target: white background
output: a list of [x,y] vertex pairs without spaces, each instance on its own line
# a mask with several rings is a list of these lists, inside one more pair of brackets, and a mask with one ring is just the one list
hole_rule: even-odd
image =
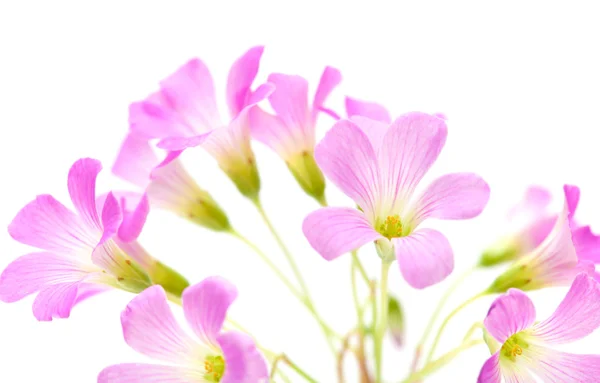
[[[104,190],[127,187],[108,172],[127,127],[127,105],[154,90],[158,81],[194,55],[202,58],[212,70],[223,107],[225,76],[233,60],[252,45],[266,45],[258,81],[263,81],[270,72],[297,73],[309,79],[313,91],[324,65],[339,67],[345,80],[327,104],[341,112],[345,94],[386,104],[394,115],[413,110],[445,113],[449,119],[449,136],[446,147],[427,179],[451,171],[475,171],[491,184],[492,198],[484,215],[471,221],[432,223],[447,234],[455,251],[457,272],[473,264],[482,248],[506,229],[503,216],[530,182],[550,186],[558,196],[565,181],[582,187],[582,200],[577,218],[599,230],[600,186],[597,173],[600,90],[599,24],[594,2],[485,2],[324,2],[226,2],[177,1],[29,2],[4,1],[0,2],[0,154],[1,175],[0,226],[6,227],[19,209],[37,194],[51,193],[67,204],[66,175],[71,163],[85,155],[103,160],[105,168],[98,185]],[[151,214],[141,242],[157,257],[183,272],[192,282],[217,273],[234,281],[241,292],[231,314],[271,349],[284,351],[323,382],[335,382],[333,363],[313,321],[248,249],[231,238],[203,230],[162,211]],[[120,362],[146,361],[123,342],[118,315],[133,296],[116,291],[91,299],[75,309],[70,319],[38,324],[31,313],[32,297],[15,304],[0,304],[0,382],[92,382],[103,367]],[[351,328],[354,318],[349,287],[349,260],[346,256],[329,264],[310,249],[300,230],[302,218],[317,205],[300,190],[280,159],[258,143],[255,147],[262,174],[264,204],[301,263],[322,314],[342,332]],[[183,158],[199,183],[213,193],[240,231],[259,242],[283,268],[280,254],[252,208],[204,152],[192,151]],[[394,266],[391,275],[391,290],[402,299],[407,311],[408,346],[401,351],[387,350],[385,370],[390,383],[404,377],[415,344],[433,307],[449,282],[420,292],[408,287]],[[473,382],[488,353],[484,346],[466,353],[428,381],[433,382]],[[448,350],[457,344],[472,322],[483,319],[491,300],[480,302],[455,320],[440,349]],[[0,269],[29,250],[0,230]],[[565,288],[533,294],[540,319],[549,314],[562,298]],[[477,276],[452,300],[455,305],[491,279],[498,270]],[[569,349],[582,353],[598,352],[598,333]],[[374,276],[379,262],[372,248],[363,249],[360,256]],[[350,205],[350,201],[330,184],[327,192],[331,205]],[[333,123],[325,116],[320,120],[319,136]]]

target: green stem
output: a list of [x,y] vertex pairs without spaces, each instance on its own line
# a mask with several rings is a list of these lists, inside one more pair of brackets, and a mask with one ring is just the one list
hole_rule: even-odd
[[318,313],[316,309],[305,281],[294,258],[267,215],[260,201],[257,199],[253,201],[259,213],[265,224],[278,244],[294,274],[303,294],[303,303],[317,321],[323,332],[327,341],[329,347],[334,355],[336,354],[335,347],[331,338],[334,337],[342,338],[334,332],[330,326],[325,323]]
[[405,379],[402,383],[408,383],[419,382],[427,376],[438,370],[447,364],[451,361],[462,352],[470,348],[485,343],[481,340],[473,340],[462,344],[453,350],[445,354],[437,360],[427,363],[424,368],[419,371],[412,373],[409,377]]
[[445,318],[440,327],[434,340],[425,363],[429,364],[433,357],[437,346],[441,338],[443,332],[445,328],[451,319],[458,313],[469,305],[474,302],[478,299],[488,294],[484,292],[478,294],[467,300],[460,305],[456,308]]
[[293,295],[303,303],[304,303],[304,297],[302,293],[293,285],[283,273],[270,259],[260,248],[247,238],[239,233],[233,229],[231,229],[230,234],[241,241],[253,250],[261,259],[275,274],[286,286],[292,293]]
[[473,324],[469,330],[468,330],[463,339],[463,342],[465,342],[470,339],[470,338],[474,333],[476,330],[485,328],[482,322],[477,322]]
[[318,383],[318,382],[286,356],[285,354],[280,354],[273,362],[271,370],[271,374],[270,378],[273,379],[274,376],[278,369],[277,368],[280,363],[284,363],[299,375],[307,381],[311,383]]
[[360,333],[364,333],[363,309],[362,309],[358,294],[356,279],[356,275],[358,268],[358,263],[357,265],[358,258],[355,256],[357,252],[352,252],[353,258],[352,262],[351,275],[351,281],[353,301],[354,303],[357,316],[358,329]]
[[388,308],[388,280],[389,270],[392,263],[382,259],[380,286],[379,285],[380,299],[380,313],[377,321],[374,339],[376,372],[376,383],[382,383],[382,367],[383,345],[383,340],[387,326]]
[[422,354],[424,345],[432,330],[434,325],[440,314],[445,304],[449,298],[459,286],[463,283],[466,278],[472,274],[476,267],[472,267],[459,276],[454,282],[446,291],[438,303],[434,311],[427,324],[423,334],[415,349],[412,365],[412,371],[416,371],[418,366],[420,357]]
[[355,250],[351,252],[353,264],[355,264],[356,269],[358,270],[361,276],[367,285],[369,285],[371,281],[370,280],[363,265],[358,257],[358,250]]

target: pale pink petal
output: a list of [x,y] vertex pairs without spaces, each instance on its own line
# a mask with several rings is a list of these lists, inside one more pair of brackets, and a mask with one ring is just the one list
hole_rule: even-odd
[[40,321],[52,321],[53,318],[68,318],[72,309],[77,301],[79,281],[67,283],[49,285],[40,291],[36,297],[33,304],[33,315]]
[[576,211],[577,207],[579,203],[580,195],[580,190],[577,186],[571,185],[564,185],[563,188],[569,211],[569,219],[572,219]]
[[92,262],[116,279],[119,283],[119,287],[125,290],[137,293],[152,285],[151,280],[144,270],[140,269],[138,265],[132,262],[129,256],[124,253],[116,244],[114,240],[110,239],[100,243],[92,253]]
[[597,264],[600,263],[600,236],[592,233],[590,226],[584,226],[574,230],[572,233],[572,237],[578,258],[585,261],[590,261]]
[[0,277],[0,300],[7,302],[14,302],[19,300],[50,285],[69,283],[80,281],[86,274],[84,267],[75,258],[62,256],[51,253],[31,253],[18,258],[8,265],[2,273]]
[[77,304],[101,293],[106,292],[111,289],[111,286],[101,284],[85,283],[85,281],[78,285],[77,297],[73,305],[77,305]]
[[506,383],[537,383],[537,381],[526,368],[518,364],[514,363],[508,363],[504,364],[501,364],[501,368],[502,374]]
[[265,360],[258,350],[252,338],[246,334],[237,332],[227,332],[220,335],[217,340],[220,347],[223,353],[226,365],[225,372],[220,382],[223,383],[259,383],[265,381],[268,377],[268,368]]
[[315,150],[315,157],[316,161],[325,175],[348,196],[354,200],[363,210],[368,218],[374,219],[379,197],[379,179],[376,155],[368,138],[362,130],[352,122],[343,120],[336,123],[327,133]]
[[229,161],[241,161],[245,163],[254,158],[250,144],[250,114],[253,109],[258,109],[253,105],[249,105],[241,110],[235,118],[226,126],[212,132],[211,136],[206,141],[203,147],[223,166],[227,169]]
[[211,135],[214,131],[210,131],[199,135],[195,135],[188,137],[168,137],[163,139],[158,142],[157,147],[163,149],[170,151],[181,151],[185,149],[199,146],[203,144]]
[[533,220],[528,226],[522,229],[517,235],[519,235],[521,240],[521,255],[526,254],[530,252],[541,244],[548,236],[554,227],[558,216],[550,216],[540,215]]
[[138,136],[147,140],[175,136],[187,136],[196,134],[196,130],[183,119],[164,97],[163,92],[157,92],[141,102],[132,103],[129,108],[129,123],[131,132]]
[[110,366],[106,368],[99,374],[97,382],[100,383],[185,383],[200,382],[204,381],[204,373],[200,370],[176,366],[169,366],[135,363],[129,363]]
[[600,355],[579,355],[562,352],[543,347],[533,345],[524,350],[523,357],[534,359],[529,365],[533,372],[544,382],[571,383],[596,383],[600,374]]
[[477,383],[501,383],[502,376],[499,364],[499,354],[495,353],[485,362],[482,368],[478,377]]
[[21,209],[8,228],[11,237],[24,244],[63,254],[71,254],[83,251],[91,251],[101,237],[101,232],[95,229],[89,230],[79,217],[50,195],[41,195]]
[[246,104],[246,106],[252,105],[256,104],[265,99],[271,94],[275,91],[275,86],[270,83],[265,83],[257,87],[254,92],[252,92]]
[[532,186],[528,187],[521,201],[509,211],[509,219],[514,220],[525,220],[530,221],[536,219],[541,216],[545,215],[547,209],[551,202],[552,198],[550,191],[540,186]]
[[295,75],[288,75],[275,73],[268,76],[268,82],[275,85],[275,90],[269,97],[269,102],[279,118],[291,129],[302,131],[306,134],[314,136],[314,127],[311,123],[308,102],[308,82],[302,77]]
[[264,46],[257,46],[250,49],[234,62],[229,72],[227,83],[226,96],[231,118],[237,116],[242,109],[247,105],[252,93],[251,88],[253,82],[258,72],[261,57],[264,50]]
[[312,125],[315,125],[317,118],[318,112],[322,110],[327,111],[324,105],[325,101],[332,91],[341,82],[342,78],[341,73],[335,68],[327,66],[321,76],[313,101],[311,117]]
[[490,189],[487,183],[478,175],[471,173],[455,173],[442,176],[432,182],[416,201],[414,202],[409,210],[410,214],[404,221],[410,222],[411,227],[416,227],[427,218],[450,219],[468,219],[478,216],[484,209],[489,199]]
[[162,287],[155,285],[142,292],[131,301],[121,315],[121,321],[125,340],[131,348],[149,357],[181,365],[202,363],[204,354],[200,345],[184,332],[176,321],[167,302],[166,296]]
[[139,243],[139,242],[135,240],[128,242],[124,242],[117,239],[115,242],[118,247],[139,265],[147,272],[156,266],[157,260],[150,255]]
[[401,212],[410,199],[417,185],[437,158],[446,141],[447,129],[444,120],[424,113],[413,112],[402,116],[396,119],[387,131],[381,151],[378,155],[382,180],[381,189],[384,211]]
[[237,289],[233,284],[221,277],[209,277],[198,283],[185,289],[182,296],[184,312],[188,322],[196,334],[207,343],[217,346],[216,339],[222,328],[229,308],[237,296]]
[[317,210],[308,215],[303,222],[303,230],[304,234],[313,248],[325,259],[330,260],[334,259],[341,255],[356,249],[367,243],[384,237],[376,231],[375,231],[362,212],[355,209],[345,208],[328,207]]
[[392,242],[394,246],[401,273],[409,284],[415,288],[422,289],[440,282],[446,278],[452,271],[454,267],[454,260],[452,248],[446,237],[441,233],[432,229],[420,229],[405,237],[392,238]]
[[115,175],[136,185],[142,188],[146,187],[150,181],[150,174],[153,168],[157,166],[160,162],[153,150],[150,144],[147,140],[132,134],[128,134],[121,147],[116,160],[113,166],[112,171]]
[[345,100],[345,104],[347,116],[350,118],[354,116],[361,116],[365,117],[390,124],[391,122],[391,118],[389,113],[383,106],[379,104],[346,97]]
[[389,127],[388,123],[383,122],[369,118],[360,116],[354,116],[349,119],[358,126],[366,135],[371,143],[376,154],[379,152],[383,144],[384,138],[386,134]]
[[521,291],[516,289],[509,289],[509,291],[496,299],[492,304],[484,321],[485,328],[498,342],[503,343],[511,336],[530,327],[534,323],[536,314],[534,305],[527,295]]
[[553,314],[547,319],[535,325],[532,330],[532,333],[535,337],[548,343],[568,343],[584,337],[590,334],[600,326],[600,284],[591,277],[584,274],[579,274],[575,280],[566,296]]
[[123,218],[122,222],[118,230],[118,235],[120,240],[127,242],[135,240],[141,233],[146,221],[150,209],[149,198],[145,192],[141,197],[141,199],[137,193],[120,193],[119,198],[121,203]]
[[69,172],[68,179],[68,188],[71,199],[76,209],[88,227],[101,230],[100,220],[96,208],[96,179],[98,174],[102,168],[100,161],[89,158],[85,158],[79,160],[74,163]]
[[123,216],[121,207],[111,191],[106,197],[104,203],[102,211],[102,220],[103,234],[102,238],[99,242],[103,242],[112,237],[117,233],[121,224]]
[[192,59],[167,78],[161,82],[162,93],[171,105],[194,130],[197,134],[206,132],[216,128],[222,125],[217,108],[213,81],[209,71],[205,64],[200,59]]
[[266,112],[259,108],[253,108],[250,112],[250,128],[252,137],[262,143],[266,145],[279,154],[282,158],[286,159],[290,155],[295,154],[296,148],[296,144],[293,139],[294,135],[293,129],[284,124],[279,118]]

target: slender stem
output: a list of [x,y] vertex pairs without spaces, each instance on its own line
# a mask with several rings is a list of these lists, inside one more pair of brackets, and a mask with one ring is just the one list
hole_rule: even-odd
[[409,377],[405,379],[402,383],[410,383],[417,382],[446,365],[462,352],[470,348],[485,343],[481,340],[472,340],[474,341],[465,342],[453,350],[443,355],[443,356],[436,360],[426,364],[424,368],[417,372],[412,373]]
[[447,289],[437,305],[427,324],[423,334],[415,349],[415,354],[413,358],[412,367],[411,371],[415,372],[419,364],[419,360],[423,352],[423,348],[428,337],[446,302],[458,287],[463,283],[466,278],[472,274],[476,267],[472,267],[467,270],[457,278],[451,286]]
[[[357,289],[356,276],[359,266],[359,261],[356,255],[356,251],[352,252],[353,258],[352,263],[351,276],[352,294],[357,316],[357,321],[358,349],[356,355],[361,379],[361,383],[370,383],[370,378],[367,362],[365,354],[365,335],[364,312],[365,307],[360,302]],[[344,382],[342,361],[338,366],[338,379],[340,383]],[[343,345],[347,347],[347,342]],[[341,358],[337,360],[343,359],[343,353]]]
[[376,377],[376,383],[382,383],[382,362],[383,340],[387,326],[388,308],[388,278],[391,262],[382,259],[380,286],[380,313],[377,320],[374,339],[375,351]]
[[302,293],[293,285],[283,273],[269,258],[260,248],[247,238],[236,231],[233,228],[230,233],[236,238],[243,242],[255,252],[261,259],[275,274],[286,286],[293,294],[297,298],[304,304],[304,297]]
[[293,370],[300,376],[310,383],[319,383],[302,369],[297,365],[290,360],[285,354],[280,354],[273,362],[271,370],[270,379],[273,379],[277,370],[279,364],[284,363]]
[[463,342],[465,342],[470,339],[470,338],[474,333],[476,330],[485,328],[482,322],[477,322],[473,324],[469,330],[468,330],[463,339]]
[[443,332],[445,328],[451,319],[458,313],[469,305],[488,293],[484,292],[478,294],[467,300],[460,305],[456,308],[445,318],[440,327],[434,340],[425,363],[428,364],[432,359],[434,355],[436,347],[440,340]]
[[355,250],[351,252],[353,264],[355,264],[355,266],[360,273],[361,276],[367,285],[371,284],[370,283],[370,280],[363,265],[358,257],[357,250]]
[[[363,312],[360,301],[358,295],[357,285],[356,280],[356,274],[358,267],[358,258],[354,256],[352,261],[351,276],[351,280],[352,292],[353,300],[357,316],[358,329],[359,333],[364,334],[364,329]],[[355,252],[352,252],[353,256],[355,255]]]
[[325,323],[318,313],[316,309],[305,281],[294,258],[268,217],[260,201],[257,199],[253,201],[262,219],[281,249],[285,256],[287,261],[293,272],[301,288],[303,298],[302,301],[317,321],[323,332],[327,341],[329,347],[334,355],[336,354],[334,345],[332,341],[331,337],[340,337],[334,332],[330,326]]

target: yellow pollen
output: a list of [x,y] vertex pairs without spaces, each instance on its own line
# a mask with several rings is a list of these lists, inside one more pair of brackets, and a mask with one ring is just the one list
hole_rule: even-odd
[[511,353],[513,356],[522,355],[523,351],[521,347],[518,345],[514,345],[514,346],[511,351]]
[[378,228],[379,233],[389,239],[396,237],[401,237],[402,233],[403,226],[398,215],[394,215],[392,216],[388,216],[383,223],[380,224]]

